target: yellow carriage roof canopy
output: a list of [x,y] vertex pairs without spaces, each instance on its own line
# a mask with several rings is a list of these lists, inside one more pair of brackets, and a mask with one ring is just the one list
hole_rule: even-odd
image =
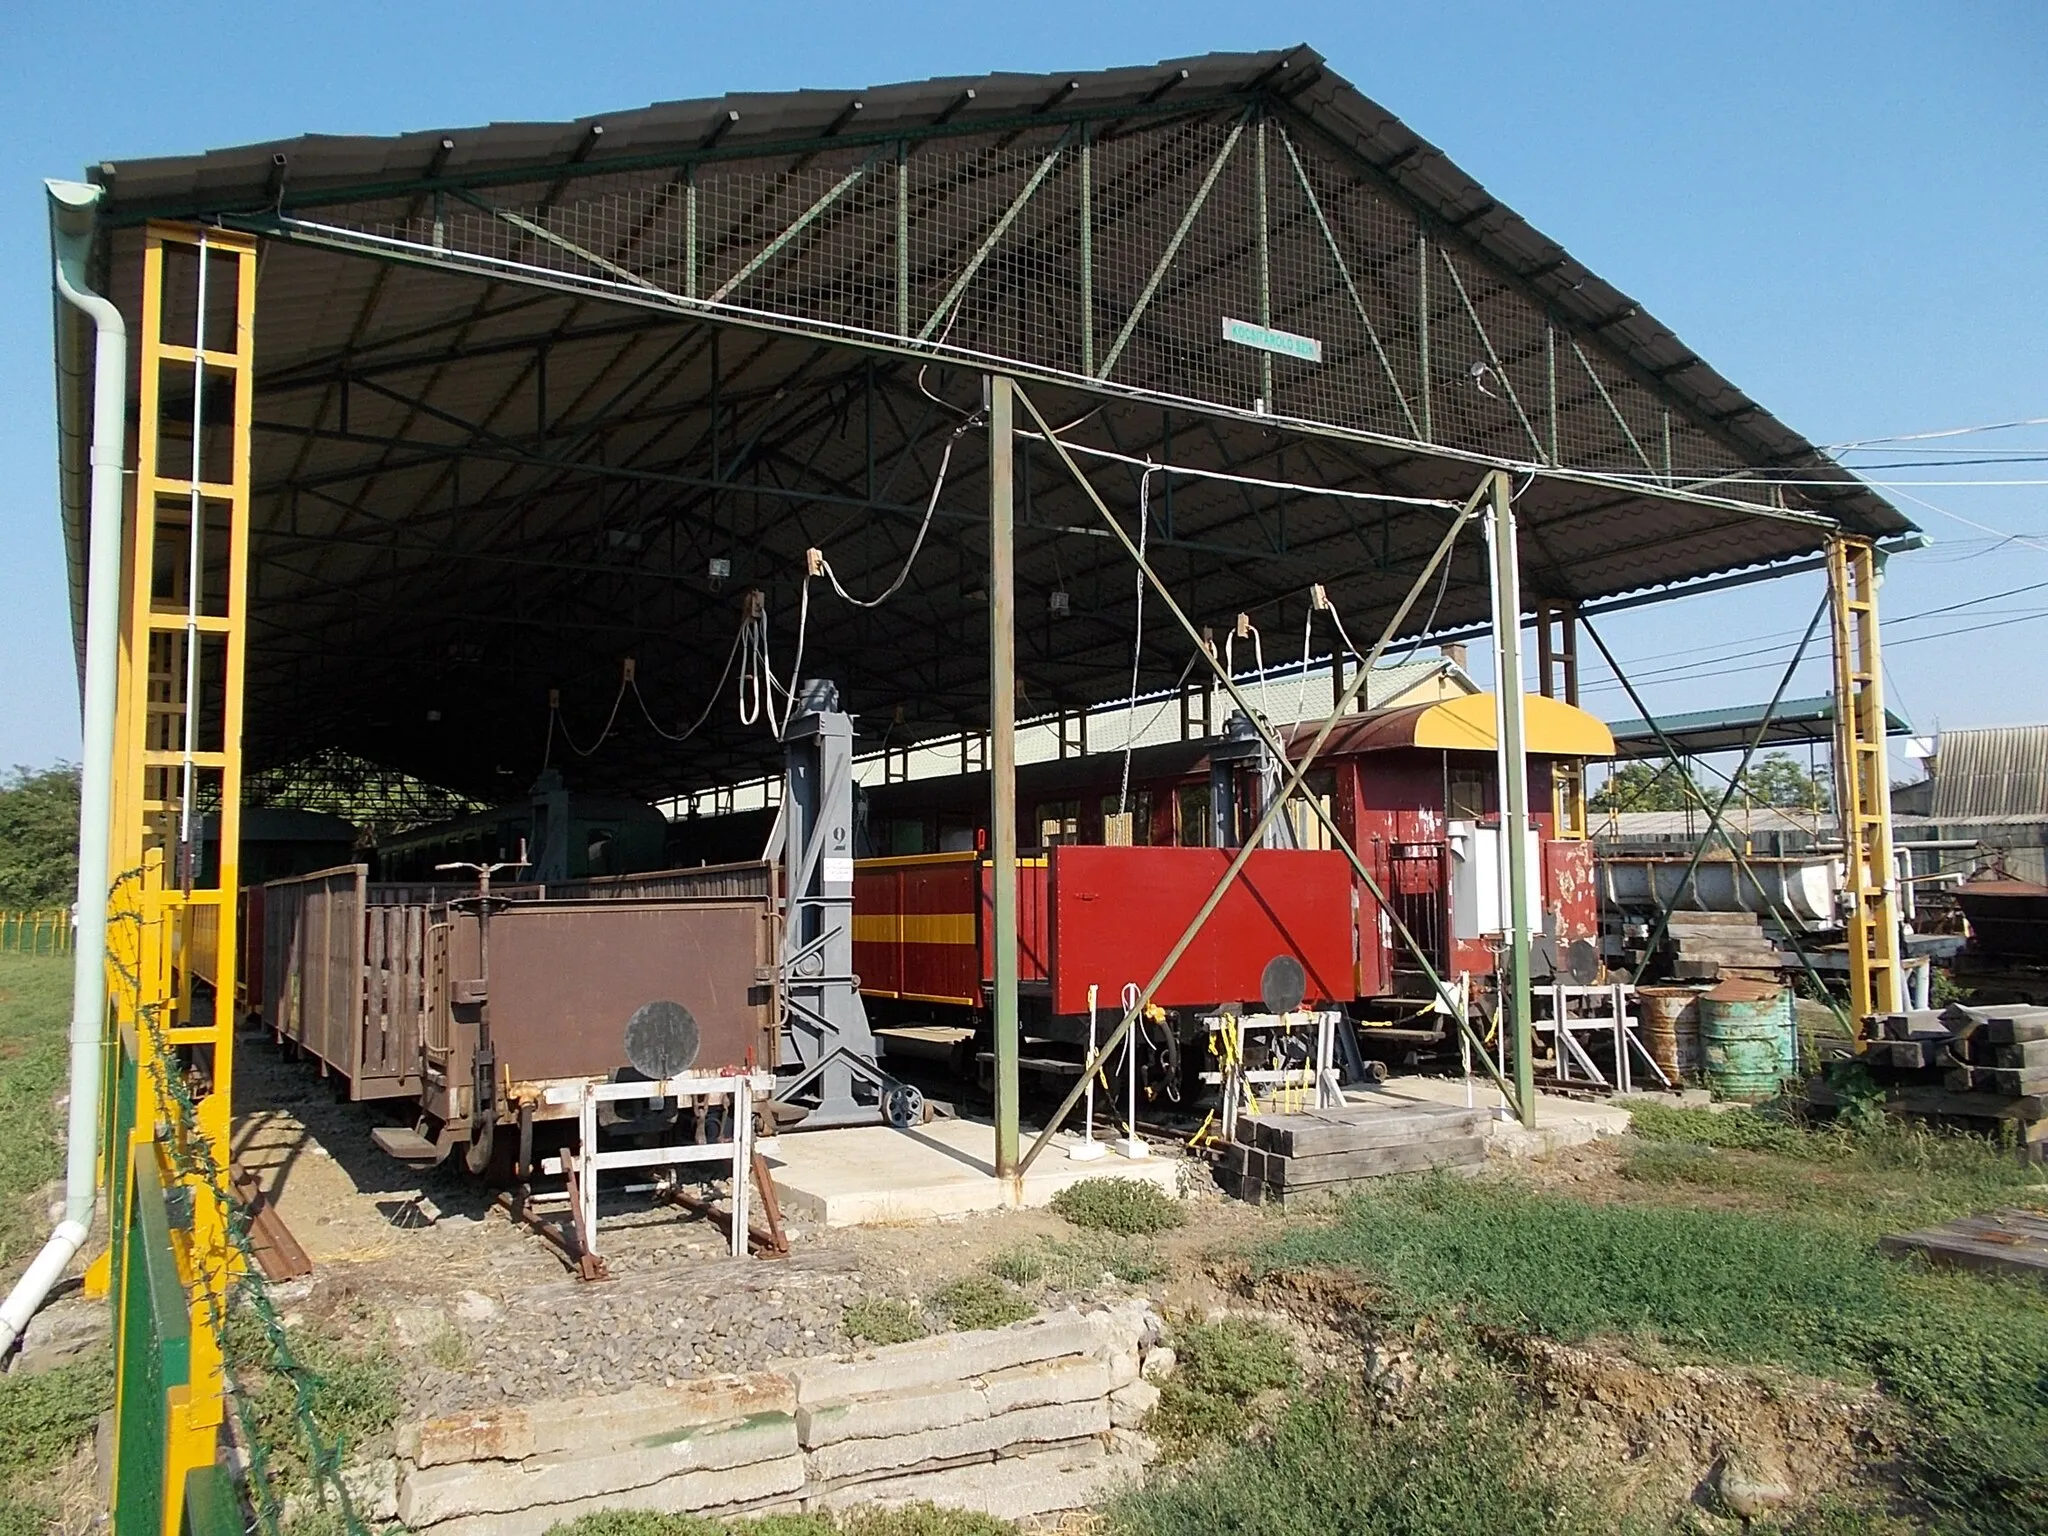
[[[1497,750],[1496,699],[1490,691],[1435,702],[1411,705],[1358,718],[1335,732],[1324,751],[1342,753],[1411,748],[1492,753]],[[1613,738],[1605,722],[1580,708],[1541,695],[1524,695],[1525,746],[1529,753],[1563,757],[1611,757],[1614,752]],[[1313,737],[1317,726],[1306,722],[1289,732],[1298,746]]]

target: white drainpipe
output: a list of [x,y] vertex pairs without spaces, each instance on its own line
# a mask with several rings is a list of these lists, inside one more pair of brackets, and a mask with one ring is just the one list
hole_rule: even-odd
[[[100,188],[80,183],[49,181],[49,194],[60,367],[65,359],[66,306],[82,313],[95,332],[92,384],[80,829],[64,1213],[44,1248],[0,1306],[0,1359],[10,1351],[27,1323],[86,1241],[95,1210],[103,1042],[106,1026],[105,952],[110,868],[111,803],[123,533],[127,333],[119,308],[87,286],[86,270]],[[78,430],[64,381],[59,377],[59,429]]]

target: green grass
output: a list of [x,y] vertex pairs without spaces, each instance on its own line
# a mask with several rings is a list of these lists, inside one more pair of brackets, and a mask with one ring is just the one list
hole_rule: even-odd
[[1186,1214],[1181,1202],[1148,1182],[1117,1177],[1086,1178],[1055,1193],[1050,1203],[1053,1210],[1076,1226],[1130,1236],[1153,1234],[1185,1225]]
[[1113,1234],[1083,1230],[1071,1239],[1043,1238],[999,1252],[985,1263],[990,1274],[1019,1286],[1040,1286],[1049,1291],[1078,1291],[1102,1284],[1105,1276],[1125,1284],[1143,1284],[1164,1276],[1167,1266],[1151,1244],[1133,1241]]
[[1244,1442],[1173,1477],[1156,1478],[1111,1504],[1112,1525],[1128,1536],[1501,1536],[1542,1532],[1549,1536],[1612,1536],[1616,1525],[1571,1484],[1544,1477],[1532,1464],[1528,1449],[1533,1421],[1498,1375],[1476,1362],[1406,1404],[1398,1420],[1334,1384],[1286,1406],[1269,1435]]
[[54,1103],[67,1071],[67,1036],[71,990],[70,957],[38,957],[0,952],[0,1276],[11,1276],[40,1244],[49,1223],[37,1193],[62,1172],[62,1129]]
[[1031,1302],[1005,1281],[990,1275],[969,1274],[953,1281],[934,1294],[932,1303],[954,1330],[967,1331],[1003,1327],[1031,1316],[1035,1310]]
[[1937,1132],[1878,1114],[1858,1123],[1808,1128],[1767,1112],[1687,1110],[1631,1103],[1636,1139],[1622,1171],[1634,1183],[1692,1198],[1703,1192],[1731,1197],[1732,1203],[1789,1210],[1872,1237],[2006,1204],[2044,1202],[2043,1169],[2021,1162],[2013,1145],[1981,1136]]
[[842,1313],[842,1327],[853,1341],[881,1345],[901,1343],[926,1336],[930,1331],[919,1309],[908,1302],[897,1298],[863,1296],[848,1304]]
[[602,1511],[552,1526],[546,1536],[1016,1536],[1016,1525],[982,1514],[920,1504],[898,1509],[848,1512],[835,1517],[821,1514],[776,1515],[722,1522],[692,1516],[633,1511]]
[[1211,1322],[1184,1321],[1172,1330],[1178,1368],[1161,1386],[1161,1400],[1146,1426],[1172,1455],[1188,1456],[1214,1443],[1237,1440],[1256,1425],[1260,1401],[1266,1394],[1288,1390],[1300,1384],[1301,1372],[1289,1337],[1270,1323],[1254,1319],[1228,1317]]
[[1591,1205],[1518,1185],[1438,1178],[1388,1183],[1347,1203],[1331,1226],[1293,1231],[1262,1252],[1261,1267],[1342,1266],[1376,1284],[1385,1313],[1576,1340],[1611,1336],[1692,1358],[1775,1365],[1881,1385],[1913,1414],[1906,1487],[1936,1509],[1945,1530],[2011,1536],[2048,1530],[2048,1313],[2038,1288],[1935,1273],[1882,1258],[1856,1226],[1776,1213],[1629,1204]]
[[307,1487],[312,1448],[304,1426],[304,1413],[309,1413],[324,1443],[341,1445],[344,1463],[391,1428],[400,1410],[398,1363],[384,1349],[351,1347],[304,1326],[289,1330],[286,1336],[304,1385],[304,1403],[292,1377],[279,1368],[264,1332],[244,1302],[229,1317],[225,1351],[236,1380],[247,1392],[257,1440],[266,1448],[272,1491],[281,1497]]
[[98,1417],[114,1403],[111,1353],[104,1352],[36,1375],[0,1375],[0,1536],[40,1536],[53,1513],[37,1495],[36,1480],[50,1475],[93,1435]]

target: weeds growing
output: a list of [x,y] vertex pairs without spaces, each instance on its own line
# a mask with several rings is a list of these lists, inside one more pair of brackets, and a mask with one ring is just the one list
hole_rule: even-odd
[[1153,1234],[1185,1225],[1186,1213],[1181,1202],[1149,1182],[1118,1177],[1086,1178],[1055,1193],[1050,1208],[1076,1226],[1130,1236]]
[[1228,1317],[1211,1322],[1187,1322],[1175,1327],[1173,1337],[1178,1366],[1161,1386],[1161,1398],[1146,1427],[1171,1453],[1185,1457],[1215,1443],[1237,1440],[1254,1425],[1256,1405],[1265,1394],[1294,1388],[1302,1378],[1290,1338],[1272,1324],[1256,1319]]
[[0,1276],[9,1276],[25,1262],[47,1228],[38,1194],[62,1171],[62,1147],[55,1098],[64,1080],[67,1060],[67,1026],[71,987],[70,958],[0,953]]
[[842,1314],[842,1327],[849,1337],[857,1342],[879,1345],[902,1343],[926,1336],[929,1330],[920,1311],[908,1302],[897,1298],[864,1296],[848,1304]]
[[1545,1532],[1552,1536],[1607,1536],[1614,1528],[1584,1494],[1540,1474],[1529,1458],[1532,1419],[1497,1373],[1476,1363],[1414,1396],[1397,1420],[1344,1389],[1331,1386],[1285,1407],[1269,1435],[1232,1446],[1222,1456],[1123,1496],[1110,1509],[1113,1523],[1131,1536],[1403,1536],[1494,1536],[1508,1532]]
[[1819,1374],[1878,1382],[1915,1416],[1905,1483],[1952,1531],[2009,1536],[2048,1530],[2048,1313],[2034,1288],[1930,1272],[1884,1259],[1854,1226],[1772,1213],[1626,1204],[1592,1205],[1511,1185],[1439,1178],[1389,1183],[1346,1204],[1334,1225],[1289,1233],[1263,1253],[1264,1267],[1343,1266],[1378,1284],[1388,1314],[1536,1333],[1567,1341],[1618,1335],[1701,1358],[1781,1365]]
[[1048,1291],[1077,1291],[1101,1284],[1106,1277],[1125,1284],[1144,1284],[1165,1274],[1165,1266],[1156,1249],[1148,1243],[1135,1242],[1109,1233],[1085,1231],[1068,1240],[1046,1238],[1002,1251],[987,1261],[986,1267],[994,1276],[1020,1286],[1042,1285]]
[[970,1275],[959,1278],[940,1289],[932,1298],[933,1307],[943,1314],[953,1329],[967,1331],[1002,1327],[1030,1317],[1035,1310],[1031,1302],[1010,1285],[991,1275]]

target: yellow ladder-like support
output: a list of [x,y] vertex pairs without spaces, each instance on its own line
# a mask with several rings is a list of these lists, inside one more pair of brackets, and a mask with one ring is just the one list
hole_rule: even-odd
[[1870,540],[1837,536],[1828,549],[1835,670],[1835,790],[1845,854],[1851,1018],[1858,1031],[1869,1016],[1901,1008],[1900,934],[1892,845],[1875,551]]
[[[166,1190],[188,1189],[191,1217],[170,1235],[190,1314],[190,1374],[151,1418],[164,1424],[161,1489],[133,1496],[161,1509],[165,1536],[179,1531],[187,1472],[215,1462],[225,1397],[219,1331],[237,1264],[222,1187],[230,1162],[244,679],[255,349],[256,242],[250,237],[196,226],[155,223],[146,228],[140,334],[137,466],[127,518],[112,847],[116,871],[125,871],[125,921],[162,936],[143,946],[117,932],[109,943],[115,957],[158,958],[112,979],[116,1026],[133,1040],[139,1063],[134,1156],[153,1158]],[[143,1390],[149,1363],[117,1357],[117,1395]],[[166,1090],[185,1083],[196,1104],[185,1140],[186,1113]]]

